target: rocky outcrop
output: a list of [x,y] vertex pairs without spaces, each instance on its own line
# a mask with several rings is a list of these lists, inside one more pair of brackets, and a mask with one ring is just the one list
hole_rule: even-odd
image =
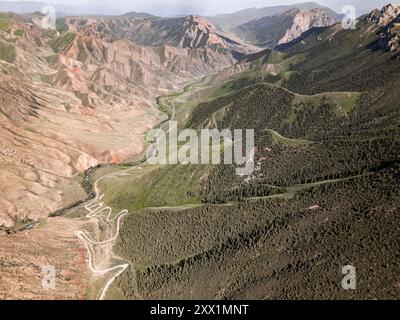
[[378,39],[371,44],[370,47],[371,48],[382,50],[394,54],[397,58],[400,54],[400,19],[397,19],[396,22],[391,23],[390,25],[386,27],[384,31],[380,33]]
[[314,9],[310,11],[297,10],[289,14],[293,16],[293,24],[290,29],[286,31],[285,35],[279,40],[278,44],[287,43],[299,37],[303,33],[314,27],[324,27],[333,25],[335,22],[335,20],[329,17],[329,15],[324,11],[320,9]]
[[382,8],[381,10],[377,9],[373,10],[367,17],[367,21],[372,22],[380,26],[385,26],[389,23],[391,22],[400,15],[400,5],[398,5],[388,4],[388,5]]
[[371,32],[376,32],[378,38],[372,42],[369,46],[370,49],[379,50],[387,52],[391,54],[395,57],[399,57],[400,53],[400,5],[394,5],[390,4],[379,10],[375,10],[368,15],[364,20],[372,24],[377,27],[371,29]]
[[306,10],[293,9],[284,13],[252,21],[240,26],[236,30],[236,32],[248,41],[255,45],[268,48],[273,48],[277,45],[287,43],[297,38],[302,34],[312,28],[317,27],[324,27],[333,25],[335,23],[335,19],[331,18],[324,10],[320,9]]

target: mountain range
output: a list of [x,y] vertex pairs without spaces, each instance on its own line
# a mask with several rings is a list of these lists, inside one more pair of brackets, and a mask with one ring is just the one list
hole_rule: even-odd
[[255,8],[251,8],[239,11],[234,13],[228,14],[221,14],[208,18],[213,22],[226,30],[233,30],[252,21],[255,21],[263,18],[268,17],[279,15],[292,10],[302,10],[306,11],[316,9],[320,9],[324,11],[328,16],[330,18],[336,21],[341,20],[342,16],[331,9],[320,5],[314,2],[307,2],[303,3],[298,3],[294,5],[284,5],[271,7]]
[[[20,16],[10,13],[0,15],[0,64],[2,75],[0,87],[3,92],[2,113],[2,145],[3,161],[13,165],[3,168],[3,182],[12,179],[19,182],[19,189],[5,184],[1,187],[6,195],[0,200],[1,211],[0,220],[3,225],[13,226],[15,219],[33,220],[44,216],[71,201],[65,196],[66,190],[74,187],[76,173],[103,162],[116,162],[125,160],[142,148],[141,134],[151,127],[157,119],[157,112],[153,107],[155,98],[186,83],[205,76],[227,67],[264,47],[270,47],[290,41],[312,27],[332,25],[334,21],[321,9],[306,11],[292,9],[286,13],[249,22],[245,25],[248,36],[239,37],[216,26],[207,18],[196,16],[165,18],[133,12],[118,16],[64,17],[57,19],[57,30],[41,30],[42,13],[36,13]],[[135,135],[130,132],[129,125],[133,119],[139,119]],[[111,137],[118,136],[118,141],[106,140],[105,135]],[[23,141],[32,141],[28,151]],[[270,30],[268,34],[261,33],[264,28]],[[83,120],[86,124],[84,128],[80,129]]]
[[[315,3],[303,3],[298,5],[245,10],[231,15],[162,17],[136,12],[112,15],[62,16],[57,19],[55,30],[42,28],[43,15],[39,12],[0,14],[0,298],[47,298],[202,299],[395,299],[399,297],[398,276],[400,115],[398,106],[400,78],[400,6],[389,5],[359,17],[356,29],[345,29],[339,21],[342,16]],[[147,145],[145,137],[151,128],[163,129],[167,120],[176,120],[180,128],[189,128],[198,132],[204,129],[254,129],[256,136],[254,153],[255,171],[248,177],[237,176],[233,165],[151,165],[141,160]],[[44,261],[59,270],[61,285],[52,291],[36,290]],[[362,281],[357,292],[342,291],[340,269],[350,262],[356,265]],[[87,267],[88,256],[97,269],[113,271],[95,273]],[[76,236],[90,231],[92,235],[83,238]]]
[[[205,76],[219,69],[230,65],[251,51],[247,46],[219,34],[210,32],[214,29],[199,17],[167,19],[145,19],[129,16],[115,18],[62,18],[58,20],[58,31],[40,29],[41,15],[21,16],[3,14],[1,18],[0,45],[0,60],[2,101],[1,110],[3,162],[14,164],[2,170],[4,176],[20,182],[21,190],[12,186],[2,185],[7,196],[2,197],[0,205],[2,209],[1,223],[9,226],[23,208],[22,218],[35,219],[57,209],[64,202],[62,189],[69,184],[75,173],[103,162],[116,162],[127,158],[142,148],[141,133],[153,126],[158,116],[153,103],[156,97],[181,86],[189,81]],[[136,128],[133,134],[130,128],[135,122]],[[30,141],[29,151],[23,141]],[[22,203],[18,201],[22,196],[26,199]],[[141,38],[135,38],[139,29]],[[111,138],[107,143],[106,135]]]
[[318,8],[307,11],[296,9],[292,9],[286,12],[272,16],[267,16],[257,20],[252,20],[244,24],[239,26],[233,30],[234,32],[247,42],[260,47],[265,47],[274,48],[277,44],[287,43],[298,38],[305,32],[312,28],[325,27],[335,24],[336,20],[330,17],[329,14],[321,9]]

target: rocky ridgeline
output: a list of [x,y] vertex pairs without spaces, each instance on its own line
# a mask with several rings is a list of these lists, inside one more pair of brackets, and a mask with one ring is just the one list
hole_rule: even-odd
[[328,26],[333,25],[336,21],[327,14],[324,10],[318,8],[309,11],[301,10],[295,10],[289,14],[293,17],[293,24],[289,30],[287,30],[285,35],[280,39],[279,44],[287,43],[299,37],[303,33],[314,27],[324,27]]
[[237,33],[252,43],[259,46],[269,48],[273,48],[278,45],[288,43],[296,39],[304,33],[312,28],[319,27],[326,27],[332,25],[337,21],[326,12],[319,8],[307,10],[292,9],[286,12],[272,16],[268,16],[257,20],[253,20],[240,26],[236,30]]
[[389,23],[391,22],[400,15],[400,5],[396,5],[390,4],[381,9],[381,10],[377,9],[373,10],[368,16],[367,20],[376,24],[380,26],[385,26]]
[[400,5],[389,4],[380,10],[375,10],[368,15],[367,21],[375,24],[381,29],[378,29],[378,38],[371,44],[370,48],[378,50],[382,50],[394,54],[395,57],[399,57],[400,53]]

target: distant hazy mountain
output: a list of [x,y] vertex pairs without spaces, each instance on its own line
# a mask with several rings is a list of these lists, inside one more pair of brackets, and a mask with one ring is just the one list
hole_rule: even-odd
[[[204,8],[187,4],[184,2],[190,3],[193,1],[184,1],[180,4],[168,5],[168,1],[163,5],[150,5],[146,6],[145,11],[150,13],[154,15],[165,17],[176,17],[192,15],[198,15],[205,16],[218,14],[208,8]],[[132,8],[135,9],[135,5],[132,5]]]
[[21,14],[31,13],[37,11],[41,11],[42,8],[47,5],[51,5],[55,7],[57,12],[61,12],[65,15],[84,15],[88,14],[93,15],[113,15],[122,14],[123,12],[118,10],[102,6],[96,5],[80,5],[78,6],[62,4],[55,4],[39,2],[29,1],[20,1],[16,2],[8,1],[0,1],[0,12],[12,12],[16,13]]
[[119,18],[136,19],[145,19],[156,18],[156,16],[143,12],[136,12],[132,11],[119,16]]
[[230,14],[220,14],[213,17],[209,17],[210,20],[225,30],[230,31],[239,26],[254,20],[260,19],[265,17],[272,16],[283,13],[291,9],[310,10],[318,8],[323,9],[327,13],[329,17],[334,19],[339,20],[341,16],[337,13],[331,9],[320,5],[314,2],[306,2],[292,5],[275,6],[259,8],[251,8],[243,10]]
[[318,8],[319,9],[307,10],[292,9],[286,12],[272,16],[264,17],[260,19],[253,20],[234,29],[233,31],[239,36],[247,42],[260,47],[273,48],[277,45],[290,42],[297,38],[303,33],[314,27],[324,27],[332,25],[337,21],[323,10]]

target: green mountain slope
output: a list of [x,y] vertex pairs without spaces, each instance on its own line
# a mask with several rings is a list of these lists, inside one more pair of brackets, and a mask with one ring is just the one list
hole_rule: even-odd
[[[117,178],[103,183],[106,202],[119,209],[126,208],[135,212],[125,220],[117,246],[117,254],[130,262],[132,267],[115,281],[125,298],[180,299],[202,298],[210,299],[395,299],[400,297],[397,277],[400,264],[398,253],[399,242],[400,122],[399,100],[400,65],[395,53],[370,47],[382,33],[369,31],[377,24],[365,18],[356,30],[342,30],[336,26],[311,31],[302,41],[286,46],[283,53],[268,50],[249,57],[183,93],[167,98],[164,106],[175,106],[180,125],[198,130],[205,128],[255,129],[256,142],[255,171],[250,177],[235,176],[235,166],[186,166],[182,165],[155,167],[145,165],[141,176]],[[357,290],[347,291],[342,288],[342,267],[351,264],[357,269]]]

